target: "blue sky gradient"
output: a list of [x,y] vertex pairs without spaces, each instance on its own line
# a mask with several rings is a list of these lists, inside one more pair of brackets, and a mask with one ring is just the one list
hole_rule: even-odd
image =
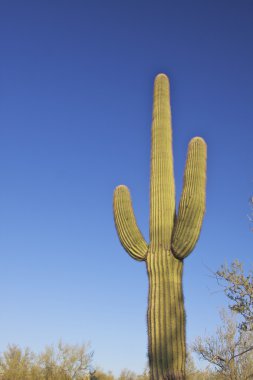
[[211,275],[221,264],[238,258],[244,262],[247,270],[252,264],[252,235],[247,217],[249,210],[248,201],[253,189],[252,155],[253,127],[253,2],[249,0],[106,1],[74,0],[35,1],[1,0],[0,5],[0,286],[1,291],[0,336],[0,351],[4,350],[9,342],[39,351],[46,345],[62,340],[69,343],[90,342],[95,352],[95,363],[118,374],[125,367],[140,372],[144,369],[147,359],[146,313],[147,303],[147,278],[145,264],[133,261],[121,247],[115,231],[112,212],[112,196],[114,187],[123,183],[130,187],[138,224],[148,240],[150,147],[153,81],[156,73],[163,72],[170,76],[176,189],[179,202],[187,145],[191,137],[199,135],[206,139],[208,146],[207,210],[200,239],[194,253],[185,260],[184,286],[187,319],[187,338],[188,344],[198,335],[214,331],[219,320],[218,309],[227,302]]

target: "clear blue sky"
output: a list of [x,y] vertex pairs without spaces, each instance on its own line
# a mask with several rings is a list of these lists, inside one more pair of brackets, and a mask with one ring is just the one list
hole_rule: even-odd
[[158,72],[165,72],[170,76],[173,123],[174,152],[177,200],[180,196],[187,145],[190,138],[196,135],[204,137],[208,144],[207,210],[201,236],[195,251],[185,262],[184,283],[187,317],[187,339],[189,343],[198,335],[214,331],[219,309],[226,301],[209,272],[238,257],[248,269],[252,263],[252,236],[247,218],[249,211],[248,201],[253,189],[252,151],[253,137],[253,2],[249,0],[122,1],[60,0],[1,0],[0,5],[0,276],[1,301],[0,324],[0,352],[11,342],[40,351],[46,344],[55,343],[61,338],[70,344],[90,341],[95,353],[95,362],[105,369],[118,373],[124,366],[141,373],[146,363],[147,341],[146,330],[147,278],[145,264],[135,262],[122,250],[115,231],[112,213],[112,197],[114,186],[123,183],[130,187],[137,219],[144,236],[148,238],[150,137],[153,79]]

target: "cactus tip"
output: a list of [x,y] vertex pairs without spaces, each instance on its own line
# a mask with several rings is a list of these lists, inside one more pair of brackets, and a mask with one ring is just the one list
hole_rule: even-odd
[[201,137],[197,136],[193,138],[192,138],[190,142],[191,144],[198,143],[206,145],[206,144],[205,140]]
[[127,186],[125,185],[118,185],[115,189],[115,191],[119,192],[120,190],[122,192],[128,190]]
[[169,80],[167,75],[163,73],[160,73],[156,75],[155,80],[155,81],[162,80],[167,80],[168,81]]

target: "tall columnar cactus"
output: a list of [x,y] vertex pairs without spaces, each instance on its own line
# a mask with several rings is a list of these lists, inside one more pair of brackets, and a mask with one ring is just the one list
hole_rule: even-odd
[[114,194],[114,218],[119,238],[123,246],[130,256],[139,261],[145,261],[149,280],[148,327],[150,376],[152,380],[185,380],[185,372],[186,344],[185,337],[185,316],[182,283],[183,259],[191,253],[197,241],[200,231],[205,210],[206,164],[206,143],[201,137],[194,137],[189,144],[184,176],[183,188],[177,216],[175,210],[175,191],[173,167],[171,117],[169,94],[169,82],[167,76],[160,73],[155,79],[153,109],[150,196],[150,244],[145,241],[136,223],[128,188],[123,185],[116,187]]

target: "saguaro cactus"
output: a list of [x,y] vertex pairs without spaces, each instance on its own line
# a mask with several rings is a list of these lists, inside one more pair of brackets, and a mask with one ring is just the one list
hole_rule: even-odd
[[150,244],[146,242],[137,225],[134,214],[129,189],[122,184],[116,188],[114,194],[114,217],[117,231],[121,243],[130,256],[139,261],[145,261],[149,279],[148,326],[150,376],[152,380],[185,380],[185,373],[186,344],[185,339],[185,316],[182,283],[183,259],[191,253],[197,241],[200,231],[205,210],[206,164],[206,143],[201,137],[194,137],[189,144],[184,176],[183,188],[177,216],[175,210],[175,191],[173,167],[171,117],[169,94],[169,82],[167,76],[160,73],[155,79],[154,90],[152,130],[151,172],[150,189]]

